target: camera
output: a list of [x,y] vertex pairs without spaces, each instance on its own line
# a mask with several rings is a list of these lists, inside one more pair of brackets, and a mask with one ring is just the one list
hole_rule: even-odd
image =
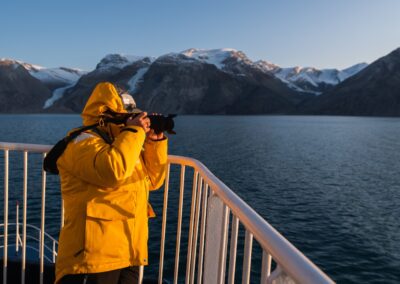
[[[166,116],[162,115],[150,115],[146,116],[150,119],[150,128],[153,129],[156,134],[163,133],[161,132],[166,132],[170,134],[175,134],[177,133],[173,130],[174,126],[174,122],[173,118],[176,117],[176,114],[170,114]],[[103,118],[104,122],[108,122],[116,124],[125,124],[128,118],[137,116],[139,113],[134,114],[130,113],[119,113],[113,112],[109,110],[103,114]]]

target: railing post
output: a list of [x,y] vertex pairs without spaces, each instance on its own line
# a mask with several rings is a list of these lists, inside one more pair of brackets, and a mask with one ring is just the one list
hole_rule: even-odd
[[195,205],[197,190],[197,186],[199,174],[195,169],[193,178],[192,199],[191,205],[190,222],[189,227],[188,246],[187,259],[186,272],[186,276],[185,283],[188,284],[192,282],[192,279],[190,279],[191,265],[192,246],[193,238],[194,221],[195,209]]
[[179,196],[178,215],[177,233],[176,246],[175,260],[174,279],[174,284],[177,284],[178,280],[179,268],[180,248],[181,236],[182,214],[183,206],[183,200],[185,181],[185,167],[183,164],[181,168],[180,181],[180,192]]
[[[42,193],[41,216],[41,220],[40,241],[40,284],[43,284],[44,276],[44,243],[45,223],[45,207],[46,187],[46,173],[42,168]],[[44,152],[43,156],[43,160],[44,159],[46,155]]]
[[5,168],[4,173],[5,173],[4,178],[4,238],[3,259],[3,284],[7,284],[7,271],[8,249],[8,189],[9,183],[8,185],[9,173],[9,152],[8,150],[4,150],[4,166]]
[[61,199],[61,218],[60,225],[61,229],[63,228],[65,220],[65,212],[64,201],[65,200]]
[[19,203],[20,202],[16,201],[16,253],[18,253],[19,249]]
[[271,269],[272,259],[271,255],[268,253],[263,249],[262,259],[261,272],[261,283],[264,284],[267,282],[267,279],[271,273]]
[[139,266],[139,273],[138,280],[138,284],[142,284],[143,280],[144,268],[144,266]]
[[203,179],[200,175],[200,177],[198,180],[197,192],[196,196],[197,196],[195,212],[194,226],[194,230],[192,246],[192,250],[191,271],[191,278],[194,284],[195,276],[195,272],[197,248],[198,236],[198,230],[200,211],[201,193],[203,185]]
[[234,215],[232,215],[232,224],[230,246],[230,255],[228,280],[228,284],[234,284],[235,282],[236,261],[237,249],[238,232],[239,224],[239,219]]
[[22,215],[23,221],[23,225],[22,250],[22,254],[21,273],[21,284],[25,284],[26,261],[26,239],[27,217],[27,191],[28,169],[28,152],[24,150],[24,168],[23,189],[23,217]]
[[165,239],[166,227],[167,217],[168,197],[169,186],[170,168],[170,164],[168,163],[166,176],[164,190],[164,197],[162,225],[161,245],[160,252],[159,273],[158,284],[162,284],[163,274],[163,269],[164,253]]
[[245,234],[245,241],[244,256],[243,265],[242,280],[242,284],[248,284],[250,281],[251,264],[252,252],[253,234],[246,229]]
[[206,184],[203,191],[202,204],[202,215],[201,219],[200,236],[199,256],[197,283],[202,283],[203,269],[204,252],[205,240],[205,230],[207,214],[207,200],[209,188],[208,184]]
[[53,257],[52,260],[54,264],[56,261],[56,243],[53,239],[53,243],[52,256]]

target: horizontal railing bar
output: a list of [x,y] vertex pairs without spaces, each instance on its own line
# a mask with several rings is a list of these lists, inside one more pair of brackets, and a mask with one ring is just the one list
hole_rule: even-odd
[[[37,230],[39,232],[40,232],[40,228],[39,228],[35,226],[30,224],[26,224],[27,227]],[[53,241],[57,242],[57,245],[58,243],[57,239],[54,238],[49,234],[45,232],[44,234]],[[16,223],[8,223],[9,226],[14,225],[16,225]],[[5,224],[0,224],[0,227],[3,227],[4,225]],[[21,226],[24,224],[19,223],[19,226]],[[0,235],[1,238],[4,235]]]
[[19,151],[24,151],[35,152],[44,153],[49,151],[53,146],[54,145],[46,145],[34,144],[18,143],[14,143],[0,142],[0,149],[4,150]]

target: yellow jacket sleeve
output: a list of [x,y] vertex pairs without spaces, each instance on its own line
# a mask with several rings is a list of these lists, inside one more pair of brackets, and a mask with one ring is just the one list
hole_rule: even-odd
[[125,179],[129,178],[132,174],[136,163],[141,153],[145,138],[145,132],[141,127],[129,126],[122,130],[111,145],[107,144],[102,138],[95,136],[79,141],[72,141],[58,162],[58,167],[63,167],[73,175],[89,183],[98,185],[102,187],[114,188],[123,183]]
[[159,141],[146,140],[144,144],[144,160],[145,166],[151,182],[150,190],[155,190],[159,188],[163,185],[165,178],[167,165],[168,153],[167,154],[168,148],[168,139],[166,139]]

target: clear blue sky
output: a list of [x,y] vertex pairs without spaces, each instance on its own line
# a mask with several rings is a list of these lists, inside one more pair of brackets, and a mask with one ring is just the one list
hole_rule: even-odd
[[209,49],[228,47],[243,51],[253,60],[263,59],[284,67],[297,66],[314,66],[320,68],[344,68],[359,62],[371,62],[395,49],[400,47],[400,0],[261,0],[257,1],[231,0],[191,0],[187,1],[161,0],[115,0],[111,1],[95,0],[67,0],[63,1],[51,0],[2,0],[0,4],[0,58],[12,58],[48,67],[66,66],[90,70],[107,54],[116,53],[157,56],[170,52],[179,52],[192,47]]

